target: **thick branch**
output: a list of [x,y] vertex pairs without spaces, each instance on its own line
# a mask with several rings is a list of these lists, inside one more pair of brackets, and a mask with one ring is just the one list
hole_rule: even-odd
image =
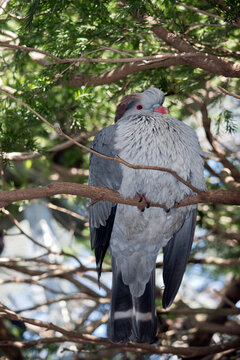
[[128,75],[145,70],[155,69],[157,68],[173,66],[180,65],[184,65],[184,60],[180,55],[176,54],[172,54],[173,56],[165,58],[161,60],[145,62],[133,62],[127,63],[121,66],[115,66],[112,70],[96,75],[84,75],[80,73],[78,74],[74,74],[72,79],[69,80],[65,83],[69,86],[77,87],[85,85],[88,86],[95,86],[113,83],[120,80],[125,79]]
[[128,75],[145,70],[149,70],[159,68],[164,68],[172,66],[187,65],[194,68],[200,68],[208,72],[218,75],[222,75],[231,78],[240,78],[240,65],[233,62],[222,60],[216,56],[208,54],[204,54],[199,52],[188,57],[175,54],[161,60],[138,63],[136,62],[128,63],[121,66],[118,66],[107,72],[97,75],[92,75],[74,74],[73,78],[67,81],[66,85],[74,87],[87,86],[95,86],[109,84],[126,78]]
[[[83,58],[61,59],[57,58],[56,63],[97,62],[106,62],[115,63],[124,62],[124,65],[114,67],[111,71],[96,75],[92,75],[74,74],[72,79],[66,81],[66,85],[75,87],[79,87],[84,85],[89,86],[95,86],[109,84],[125,78],[129,75],[140,71],[173,66],[188,65],[195,68],[197,67],[217,75],[222,75],[227,77],[240,78],[240,64],[230,61],[223,60],[214,55],[207,54],[199,52],[179,37],[170,32],[164,28],[158,25],[158,26],[153,27],[153,32],[169,45],[174,47],[182,53],[176,54],[168,53],[147,57],[138,58],[108,59],[97,59]],[[22,47],[23,50],[43,52],[40,50]],[[175,41],[169,42],[169,39],[175,37]],[[179,43],[186,43],[179,49]]]
[[216,55],[200,52],[191,45],[180,36],[170,31],[164,27],[159,24],[159,21],[150,16],[146,17],[140,16],[138,12],[131,15],[133,15],[138,21],[145,22],[152,26],[152,30],[154,34],[168,45],[178,50],[180,54],[187,53],[193,53],[199,56],[195,56],[192,58],[182,59],[183,63],[189,66],[196,68],[200,68],[208,72],[219,75],[222,75],[226,77],[233,77],[240,78],[240,64],[232,61],[227,61],[223,60]]
[[190,59],[183,59],[183,61],[186,65],[197,68],[200,68],[214,74],[222,75],[228,77],[240,77],[240,64],[232,61],[226,61],[221,59],[215,55],[198,52],[195,48],[180,37],[176,34],[171,32],[162,26],[160,25],[156,25],[152,28],[155,35],[169,45],[173,47],[182,53],[185,52],[193,52],[199,56]]
[[95,336],[87,334],[81,334],[66,330],[51,323],[33,319],[22,317],[12,311],[3,305],[0,305],[1,316],[5,316],[10,319],[15,320],[22,321],[27,324],[31,324],[48,330],[52,330],[61,334],[63,336],[57,337],[49,338],[26,342],[14,341],[0,341],[0,346],[6,346],[13,345],[20,348],[32,346],[39,344],[63,342],[68,341],[81,344],[92,344],[105,346],[119,349],[122,351],[131,351],[139,353],[174,354],[186,357],[219,353],[228,349],[236,349],[240,348],[240,339],[235,340],[224,344],[205,347],[206,348],[198,347],[184,347],[162,346],[157,346],[146,344],[135,344],[131,343],[123,344],[114,344],[105,338],[99,338]]
[[[14,202],[24,200],[28,200],[45,197],[48,197],[59,194],[70,194],[89,198],[95,201],[105,200],[115,203],[120,203],[135,206],[139,206],[139,197],[137,196],[132,199],[126,199],[122,198],[119,192],[102,187],[98,187],[73,183],[63,182],[56,183],[52,183],[42,187],[36,188],[28,188],[19,190],[3,191],[0,194],[0,207],[5,206]],[[176,209],[178,207],[194,204],[211,202],[232,205],[240,205],[240,191],[212,190],[202,192],[196,196],[191,196],[187,197],[177,204],[175,204]],[[152,203],[151,207],[160,207],[166,209],[165,204],[156,204]]]
[[114,82],[124,78],[128,75],[143,70],[147,70],[157,68],[181,65],[187,65],[196,68],[200,68],[211,73],[228,77],[233,77],[240,78],[240,64],[232,61],[225,61],[214,55],[203,53],[198,51],[179,36],[169,31],[165,28],[158,24],[157,25],[155,20],[151,18],[147,18],[146,21],[153,25],[152,30],[155,35],[166,43],[180,52],[180,54],[169,54],[167,58],[164,58],[160,61],[154,61],[140,64],[133,62],[124,65],[120,67],[117,67],[110,71],[96,76],[86,76],[79,74],[74,75],[72,79],[68,81],[68,85],[77,87],[83,85],[100,85]]

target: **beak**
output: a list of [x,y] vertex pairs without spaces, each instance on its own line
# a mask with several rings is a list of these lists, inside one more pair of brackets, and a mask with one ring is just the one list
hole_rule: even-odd
[[163,114],[167,114],[168,112],[167,108],[162,106],[160,108],[156,108],[152,111],[157,112]]

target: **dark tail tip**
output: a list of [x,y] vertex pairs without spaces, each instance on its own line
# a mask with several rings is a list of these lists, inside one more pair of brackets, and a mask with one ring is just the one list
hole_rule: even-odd
[[156,335],[157,325],[157,320],[155,315],[154,318],[148,321],[136,321],[133,328],[133,332],[131,336],[130,340],[137,343],[150,343],[150,344],[154,343],[157,339]]
[[130,341],[131,334],[132,328],[132,319],[130,318],[116,319],[115,320],[110,317],[108,325],[108,338],[114,343],[125,343]]
[[124,343],[131,341],[138,343],[152,343],[156,341],[157,319],[155,309],[155,268],[153,271],[142,296],[138,297],[133,297],[128,286],[123,283],[121,272],[117,270],[114,261],[112,261],[113,267],[113,279],[111,299],[111,307],[108,325],[108,336],[111,341],[115,343]]

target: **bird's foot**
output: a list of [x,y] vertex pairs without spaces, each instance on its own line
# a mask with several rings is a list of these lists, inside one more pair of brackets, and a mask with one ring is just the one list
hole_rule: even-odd
[[171,209],[176,208],[180,207],[179,206],[179,202],[175,202],[173,207],[168,208],[166,205],[164,208],[163,208],[167,214],[168,213],[169,213]]
[[145,208],[149,208],[150,207],[150,203],[146,198],[145,194],[137,193],[139,197],[139,201],[138,208],[141,212],[144,212]]

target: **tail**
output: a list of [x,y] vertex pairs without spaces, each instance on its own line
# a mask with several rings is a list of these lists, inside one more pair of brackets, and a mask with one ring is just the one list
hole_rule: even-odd
[[139,297],[133,297],[128,286],[123,283],[121,272],[116,267],[114,259],[112,259],[113,276],[112,285],[111,304],[110,315],[108,325],[108,336],[113,343],[124,343],[130,341],[138,343],[153,343],[156,337],[157,321],[155,307],[155,268],[151,274],[150,279],[146,286],[144,293]]
[[133,335],[131,341],[139,343],[153,343],[156,339],[157,324],[157,320],[155,306],[155,268],[151,274],[149,281],[146,285],[145,291],[142,296],[133,298],[133,306],[134,310],[133,323]]

